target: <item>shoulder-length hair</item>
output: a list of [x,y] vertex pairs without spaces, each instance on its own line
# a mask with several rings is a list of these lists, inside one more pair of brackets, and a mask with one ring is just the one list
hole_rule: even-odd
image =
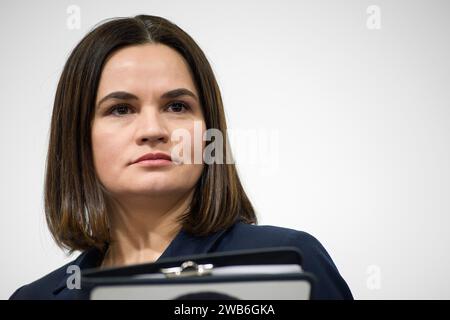
[[[60,248],[69,249],[70,253],[95,247],[103,250],[111,240],[110,236],[107,199],[105,189],[99,180],[94,167],[91,139],[91,131],[97,90],[102,69],[107,58],[115,51],[126,46],[145,44],[164,44],[176,50],[188,63],[195,84],[199,92],[207,129],[216,128],[226,136],[227,128],[220,91],[210,64],[201,49],[189,35],[176,25],[161,17],[146,15],[139,15],[134,17],[118,18],[109,19],[91,30],[74,48],[65,64],[57,86],[52,115],[46,166],[44,197],[46,220],[53,238]],[[205,166],[195,188],[194,195],[188,209],[178,220],[187,232],[200,236],[209,234],[230,226],[238,219],[246,223],[257,223],[257,218],[251,203],[243,189],[234,163],[221,164],[213,163]],[[223,146],[223,158],[231,157],[229,146]]]

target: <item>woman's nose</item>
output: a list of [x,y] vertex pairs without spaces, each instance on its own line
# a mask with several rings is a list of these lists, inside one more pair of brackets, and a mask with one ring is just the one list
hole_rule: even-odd
[[163,142],[169,141],[169,133],[167,128],[165,119],[163,119],[163,115],[155,108],[146,108],[151,110],[144,110],[144,107],[139,115],[139,118],[137,122],[136,137],[136,142],[139,144],[158,141]]

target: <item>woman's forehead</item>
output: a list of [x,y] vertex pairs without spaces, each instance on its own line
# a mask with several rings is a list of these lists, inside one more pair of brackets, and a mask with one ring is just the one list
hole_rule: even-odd
[[105,64],[101,76],[98,90],[99,96],[106,94],[110,91],[122,90],[129,91],[164,91],[169,90],[174,87],[184,87],[195,92],[195,88],[188,65],[182,56],[173,49],[165,45],[159,44],[147,44],[123,48],[112,54]]

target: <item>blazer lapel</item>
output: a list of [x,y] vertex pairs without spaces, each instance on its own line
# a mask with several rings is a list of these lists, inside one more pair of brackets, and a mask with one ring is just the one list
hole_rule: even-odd
[[[226,229],[221,230],[206,236],[196,236],[188,233],[182,228],[157,260],[165,258],[178,257],[188,255],[207,253],[212,252],[226,231],[228,230]],[[103,254],[98,248],[92,248],[85,251],[81,254],[70,264],[66,265],[66,269],[70,265],[77,265],[81,271],[98,267],[101,263],[103,259]],[[52,292],[56,299],[77,299],[77,289],[69,289],[67,286],[67,280],[72,273],[68,273],[61,278]]]

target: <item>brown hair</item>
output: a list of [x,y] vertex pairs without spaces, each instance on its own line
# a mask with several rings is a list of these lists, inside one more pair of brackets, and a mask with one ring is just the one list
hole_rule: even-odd
[[[220,91],[210,64],[202,51],[192,38],[176,25],[161,17],[145,15],[139,15],[134,17],[112,18],[91,30],[72,51],[63,69],[56,91],[52,116],[46,167],[45,188],[45,211],[47,224],[55,241],[60,247],[69,249],[70,253],[95,247],[102,249],[110,242],[109,223],[107,212],[107,200],[104,187],[98,179],[94,167],[91,140],[91,129],[99,80],[105,60],[115,51],[126,46],[153,43],[164,44],[176,50],[187,62],[198,90],[207,128],[219,129],[226,136],[227,128]],[[257,219],[251,203],[243,189],[234,164],[220,164],[214,163],[205,166],[201,176],[196,186],[193,198],[187,212],[180,217],[179,221],[187,232],[197,235],[206,235],[230,226],[238,219],[246,223],[257,223]],[[223,151],[224,159],[231,156],[227,140]]]

